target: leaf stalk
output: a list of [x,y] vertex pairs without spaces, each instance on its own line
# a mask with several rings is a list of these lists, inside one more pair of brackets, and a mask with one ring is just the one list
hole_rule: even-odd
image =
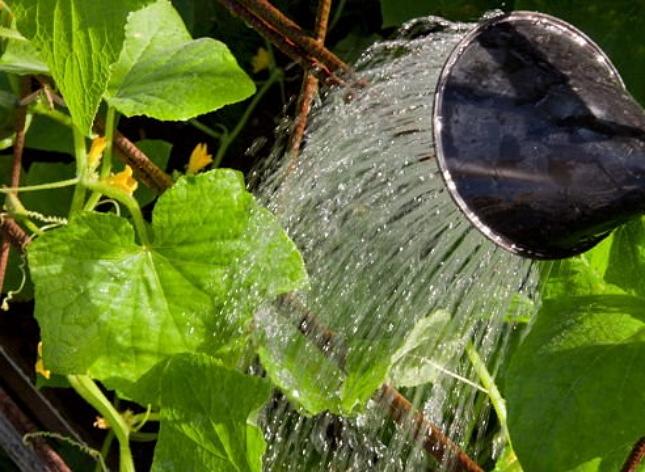
[[119,468],[120,472],[135,472],[134,463],[129,443],[129,428],[122,416],[116,410],[97,385],[88,375],[68,375],[67,379],[76,392],[105,418],[108,422],[116,437],[119,444]]

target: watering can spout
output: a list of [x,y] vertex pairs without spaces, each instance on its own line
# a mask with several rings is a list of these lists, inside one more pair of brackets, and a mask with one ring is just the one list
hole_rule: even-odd
[[461,41],[444,66],[436,91],[433,121],[436,155],[448,189],[457,205],[477,228],[500,246],[524,256],[542,259],[563,258],[583,252],[599,242],[614,228],[631,217],[645,213],[645,115],[642,108],[626,90],[616,70],[598,46],[571,25],[550,16],[531,12],[513,12],[487,21],[473,30]]

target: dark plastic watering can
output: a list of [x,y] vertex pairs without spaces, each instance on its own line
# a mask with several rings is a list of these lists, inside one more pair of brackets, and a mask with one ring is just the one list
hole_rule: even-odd
[[547,15],[530,12],[515,12],[491,19],[471,31],[451,54],[441,74],[434,102],[434,129],[436,153],[445,182],[455,202],[475,226],[498,245],[523,256],[542,259],[562,258],[583,252],[599,242],[614,228],[631,217],[645,212],[645,113],[626,90],[616,70],[598,46],[571,25]]

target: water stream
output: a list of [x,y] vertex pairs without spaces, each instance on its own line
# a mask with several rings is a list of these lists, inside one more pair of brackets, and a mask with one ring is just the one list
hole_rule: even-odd
[[[310,277],[310,287],[295,296],[298,305],[304,307],[337,338],[326,356],[299,332],[281,311],[294,309],[292,305],[273,305],[258,312],[256,324],[264,334],[264,361],[282,366],[272,374],[288,395],[277,396],[261,415],[269,446],[265,458],[265,470],[367,471],[443,470],[447,464],[437,464],[370,399],[365,410],[351,416],[326,412],[308,417],[294,405],[300,400],[320,410],[334,402],[346,410],[358,407],[350,394],[396,359],[387,377],[423,413],[472,456],[490,463],[495,454],[497,420],[464,349],[470,341],[494,374],[503,363],[516,326],[507,320],[528,305],[534,295],[537,277],[534,263],[503,251],[487,240],[462,216],[445,189],[433,155],[431,116],[435,82],[448,53],[474,24],[456,24],[430,17],[406,25],[397,39],[373,45],[358,62],[355,69],[370,85],[360,90],[335,88],[326,92],[311,118],[304,149],[296,163],[276,156],[269,172],[263,172],[259,194],[280,219],[302,252]],[[415,344],[408,338],[413,331],[421,341]],[[407,354],[400,349],[407,337],[409,341]]]

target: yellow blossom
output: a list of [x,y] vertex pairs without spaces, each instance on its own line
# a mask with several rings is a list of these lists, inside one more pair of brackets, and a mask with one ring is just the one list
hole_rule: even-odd
[[253,73],[256,74],[261,71],[268,68],[271,63],[271,56],[267,49],[260,47],[255,55],[251,58],[251,64],[253,69]]
[[105,430],[110,429],[110,425],[106,419],[100,416],[97,416],[95,421],[93,424],[94,428]]
[[119,189],[130,195],[132,195],[137,188],[138,183],[133,177],[133,172],[132,168],[128,165],[126,165],[123,171],[116,174],[110,176],[106,179],[106,183],[111,186]]
[[204,143],[199,143],[194,149],[191,154],[187,168],[187,174],[195,174],[208,165],[213,161],[212,155],[208,154],[207,145]]
[[39,342],[37,348],[37,360],[35,366],[35,372],[50,380],[51,373],[49,370],[45,369],[42,357],[42,342]]
[[106,137],[96,137],[92,142],[91,148],[87,156],[88,165],[91,171],[92,170],[96,169],[101,159],[103,153],[106,146]]

